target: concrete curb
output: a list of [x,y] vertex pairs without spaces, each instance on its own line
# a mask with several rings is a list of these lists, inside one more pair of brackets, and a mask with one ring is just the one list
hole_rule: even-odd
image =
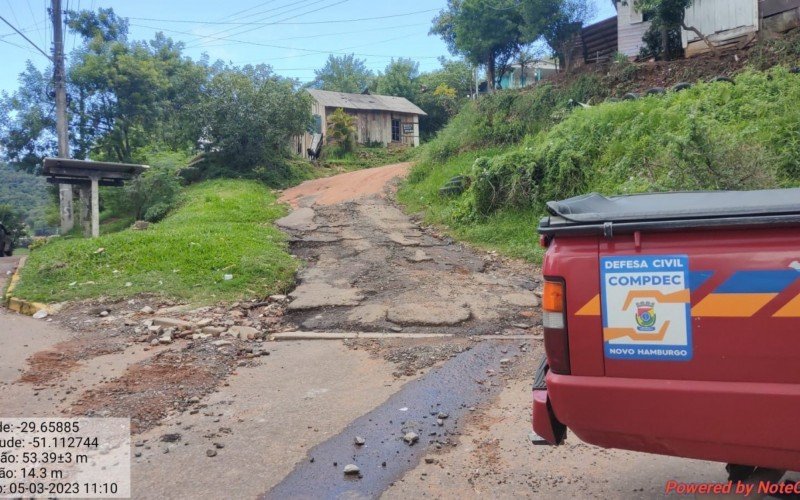
[[[328,332],[286,332],[273,334],[269,337],[271,341],[321,340],[375,339],[422,339],[451,338],[455,336],[454,334],[420,333],[379,333],[345,332],[338,333]],[[465,337],[472,341],[495,340],[542,340],[542,335],[486,335],[484,336],[471,336]]]
[[4,300],[9,310],[21,314],[32,316],[39,311],[44,310],[50,315],[60,309],[60,306],[27,301],[13,296],[13,292],[19,282],[21,269],[25,266],[28,255],[21,257],[19,262],[10,280],[4,296]]
[[438,338],[448,338],[453,337],[453,334],[436,334],[414,333],[372,333],[350,332],[341,333],[319,332],[285,332],[271,335],[269,340],[278,341],[305,340],[334,340],[357,339],[415,339]]

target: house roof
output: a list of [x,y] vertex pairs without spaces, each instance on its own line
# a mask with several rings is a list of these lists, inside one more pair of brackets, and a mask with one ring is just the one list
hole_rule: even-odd
[[332,107],[359,110],[371,110],[384,111],[422,115],[427,115],[424,111],[407,99],[402,97],[368,94],[357,94],[308,89],[309,94],[320,104],[326,107]]

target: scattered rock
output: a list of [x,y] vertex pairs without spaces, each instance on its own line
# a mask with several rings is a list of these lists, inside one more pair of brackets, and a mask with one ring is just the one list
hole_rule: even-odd
[[353,464],[349,464],[344,467],[344,474],[347,475],[356,475],[360,473],[360,469],[357,465]]
[[408,445],[412,445],[416,443],[419,439],[419,437],[416,433],[412,432],[409,432],[404,435],[403,439]]
[[196,323],[197,328],[203,328],[209,326],[214,322],[211,318],[204,318]]
[[217,451],[212,449],[210,449],[206,451],[206,456],[209,457],[214,457],[217,455]]
[[449,416],[448,414],[443,412],[439,412],[437,416],[438,419],[445,419],[449,418]]
[[228,329],[227,334],[232,336],[241,340],[253,340],[262,334],[258,329],[252,327],[242,326],[233,326]]
[[366,441],[365,440],[363,437],[357,436],[356,436],[354,440],[355,445],[362,446],[364,445]]
[[182,436],[178,433],[169,433],[161,436],[160,439],[163,442],[172,443],[176,442],[180,440]]
[[500,361],[500,365],[507,365],[511,364],[511,360],[508,358],[502,358]]
[[432,261],[434,259],[421,249],[417,249],[413,256],[406,258],[411,262],[416,262],[416,263],[428,261]]
[[48,317],[48,312],[44,310],[40,310],[33,314],[33,319],[43,319]]
[[158,325],[162,326],[166,328],[189,329],[195,326],[190,322],[172,318],[162,317],[154,317],[152,321],[154,325]]
[[217,347],[221,347],[233,345],[232,344],[230,341],[224,340],[219,340],[212,342],[213,343],[211,344]]
[[140,311],[141,313],[148,314],[152,314],[154,313],[154,309],[149,306],[144,306]]
[[288,299],[287,295],[277,294],[276,295],[272,295],[268,297],[269,301],[274,302],[286,302]]
[[222,333],[226,331],[224,328],[212,326],[206,326],[201,329],[202,333],[210,335],[216,337],[220,336]]
[[435,458],[431,457],[426,457],[425,459],[425,463],[428,464],[434,464],[438,462],[439,461]]

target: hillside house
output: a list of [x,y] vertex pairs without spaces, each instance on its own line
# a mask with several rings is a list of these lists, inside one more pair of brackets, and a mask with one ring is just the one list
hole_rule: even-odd
[[[800,26],[800,0],[695,0],[692,6],[687,9],[685,19],[686,25],[696,28],[707,37],[716,48],[743,47],[755,38],[762,29],[776,34]],[[642,37],[650,26],[649,20],[634,8],[634,0],[625,1],[613,0],[617,11],[617,52],[633,58],[637,57],[643,44]],[[705,41],[694,32],[682,30],[681,35],[686,58],[710,51]]]
[[532,61],[525,65],[524,70],[522,65],[518,63],[511,64],[506,72],[500,79],[500,87],[503,89],[517,89],[532,85],[549,76],[556,73],[558,69],[557,61],[550,59]]
[[306,91],[313,97],[312,112],[314,120],[313,129],[295,139],[294,147],[297,154],[307,157],[315,134],[327,135],[328,116],[340,108],[355,118],[356,132],[356,139],[359,144],[380,143],[385,146],[400,145],[415,147],[420,145],[419,120],[421,116],[426,116],[425,112],[406,98],[365,93],[356,94],[310,89]]

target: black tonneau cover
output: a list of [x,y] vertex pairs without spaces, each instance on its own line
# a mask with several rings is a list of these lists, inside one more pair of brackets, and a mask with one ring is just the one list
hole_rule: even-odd
[[547,235],[562,234],[590,234],[597,233],[609,236],[643,230],[675,230],[710,227],[747,227],[761,225],[789,225],[800,224],[800,188],[771,190],[656,193],[613,197],[609,198],[595,193],[546,204],[551,215],[542,219],[539,229],[540,233]]

